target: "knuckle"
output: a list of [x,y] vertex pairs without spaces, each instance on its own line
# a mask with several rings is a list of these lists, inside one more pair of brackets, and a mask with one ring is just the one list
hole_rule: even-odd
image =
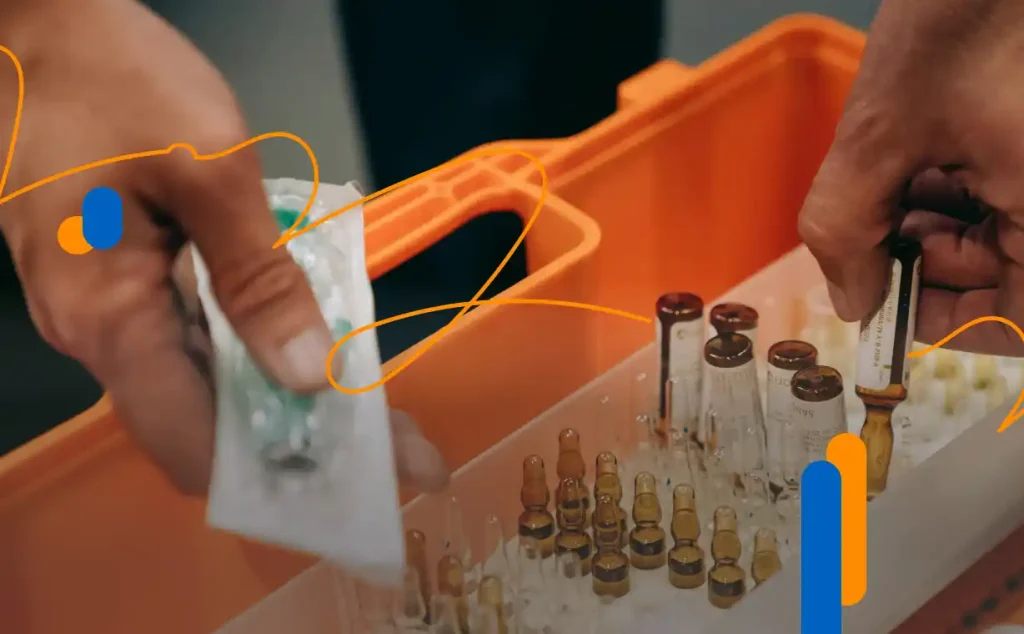
[[214,288],[227,317],[235,324],[247,325],[290,303],[313,301],[307,281],[301,269],[291,258],[286,249],[274,249],[265,251],[266,256],[254,258],[218,272],[213,279]]

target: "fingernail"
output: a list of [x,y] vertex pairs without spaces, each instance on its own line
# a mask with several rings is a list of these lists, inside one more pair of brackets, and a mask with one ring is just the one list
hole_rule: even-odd
[[444,489],[448,484],[450,475],[441,453],[428,441],[422,435],[406,432],[397,434],[394,439],[395,453],[398,473],[400,480],[422,492],[433,493]]
[[326,366],[327,359],[334,342],[328,330],[324,327],[314,327],[306,330],[286,343],[281,349],[279,354],[271,361],[269,370],[283,386],[297,390],[317,390],[328,384]]
[[836,285],[831,282],[827,282],[827,286],[830,298],[837,316],[844,321],[850,321],[855,318],[852,316],[848,300],[844,292]]

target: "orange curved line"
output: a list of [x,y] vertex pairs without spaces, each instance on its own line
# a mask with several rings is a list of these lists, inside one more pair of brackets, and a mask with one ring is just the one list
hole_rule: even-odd
[[[972,320],[964,324],[937,342],[922,350],[910,352],[907,356],[912,358],[921,357],[941,347],[963,332],[977,325],[988,322],[996,322],[1010,327],[1024,343],[1024,331],[1015,323],[1008,319],[998,316],[984,316]],[[1014,405],[999,426],[996,433],[1001,433],[1007,429],[1024,415],[1022,408],[1024,401],[1024,390],[1023,388]]]
[[[480,157],[507,154],[522,156],[536,165],[541,174],[541,193],[535,209],[515,243],[489,278],[470,300],[412,311],[381,320],[353,331],[337,342],[331,350],[325,367],[328,380],[334,388],[345,393],[356,394],[369,391],[382,385],[409,366],[438,341],[471,307],[487,304],[511,304],[559,306],[593,311],[631,319],[649,324],[651,319],[614,308],[561,300],[529,299],[502,299],[480,300],[481,296],[501,272],[523,241],[539,215],[549,193],[547,173],[538,158],[523,151],[511,148],[496,148],[477,150],[392,185],[332,212],[302,228],[297,230],[314,204],[319,186],[319,166],[315,154],[309,144],[295,134],[281,131],[261,134],[222,151],[204,154],[188,143],[175,143],[165,148],[122,155],[95,161],[65,170],[27,185],[4,197],[3,193],[13,159],[23,111],[25,83],[22,65],[15,54],[7,47],[0,45],[0,49],[15,65],[19,82],[18,99],[10,146],[0,178],[0,205],[60,179],[92,169],[136,159],[167,155],[178,149],[188,150],[194,160],[207,161],[223,157],[264,140],[275,138],[284,138],[295,142],[303,148],[310,160],[312,171],[312,190],[308,201],[294,223],[279,238],[272,247],[276,248],[339,215],[407,184],[428,176],[442,169]],[[361,388],[349,389],[338,385],[330,371],[332,357],[344,342],[360,333],[391,323],[424,314],[462,307],[460,312],[440,330],[433,335],[408,359],[378,382]]]

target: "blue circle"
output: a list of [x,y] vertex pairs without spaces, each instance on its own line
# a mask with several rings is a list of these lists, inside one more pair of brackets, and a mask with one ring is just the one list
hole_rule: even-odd
[[96,187],[87,193],[82,203],[83,236],[88,244],[94,248],[100,250],[108,249],[116,245],[121,239],[123,232],[123,203],[121,197],[114,189],[107,187]]

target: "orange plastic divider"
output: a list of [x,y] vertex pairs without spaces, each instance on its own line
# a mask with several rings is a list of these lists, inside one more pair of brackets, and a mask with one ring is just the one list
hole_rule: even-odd
[[[553,194],[526,241],[529,277],[504,295],[589,302],[643,314],[651,312],[654,297],[667,289],[685,288],[713,298],[797,245],[794,217],[831,135],[863,47],[863,35],[830,20],[809,15],[780,20],[695,69],[664,61],[621,85],[618,113],[569,139],[505,142],[540,157],[550,175]],[[108,402],[102,403],[0,461],[0,582],[5,630],[35,634],[55,632],[205,633],[225,622],[308,565],[310,559],[206,529],[201,502],[178,497],[124,435]],[[454,467],[460,466],[647,342],[649,329],[605,315],[556,307],[482,306],[473,311],[443,340],[387,385],[389,401],[417,418]],[[474,215],[507,208],[528,216],[540,195],[534,170],[519,157],[501,156],[449,168],[370,204],[366,211],[367,265],[375,277],[425,249]]]
[[[125,434],[108,399],[104,398],[88,411],[0,459],[0,599],[4,631],[32,634],[73,631],[85,633],[205,633],[213,630],[312,564],[313,558],[251,542],[205,527],[203,501],[181,497]],[[578,383],[588,370],[567,362],[581,356],[590,335],[566,310],[515,310],[495,315],[494,306],[483,306],[466,317],[456,330],[387,388],[393,404],[416,414],[451,462],[457,466],[565,394],[565,382]],[[525,218],[532,213],[540,193],[535,187],[510,186],[508,177],[480,163],[449,177],[430,179],[371,203],[365,211],[368,268],[374,278],[404,262],[472,218],[493,211],[514,210]],[[534,274],[514,290],[516,295],[575,299],[585,282],[573,271],[596,247],[600,237],[595,223],[561,201],[551,198],[526,241],[528,271]],[[468,418],[451,412],[451,406],[461,402],[451,395],[472,395],[460,405],[479,424],[495,405],[498,413],[465,438],[455,432]],[[530,382],[516,369],[534,366],[550,368],[534,376],[548,383],[531,399],[512,398]],[[564,375],[556,378],[555,352],[565,352]],[[547,342],[530,340],[531,331],[547,329]],[[508,336],[497,342],[489,335],[496,328]]]

